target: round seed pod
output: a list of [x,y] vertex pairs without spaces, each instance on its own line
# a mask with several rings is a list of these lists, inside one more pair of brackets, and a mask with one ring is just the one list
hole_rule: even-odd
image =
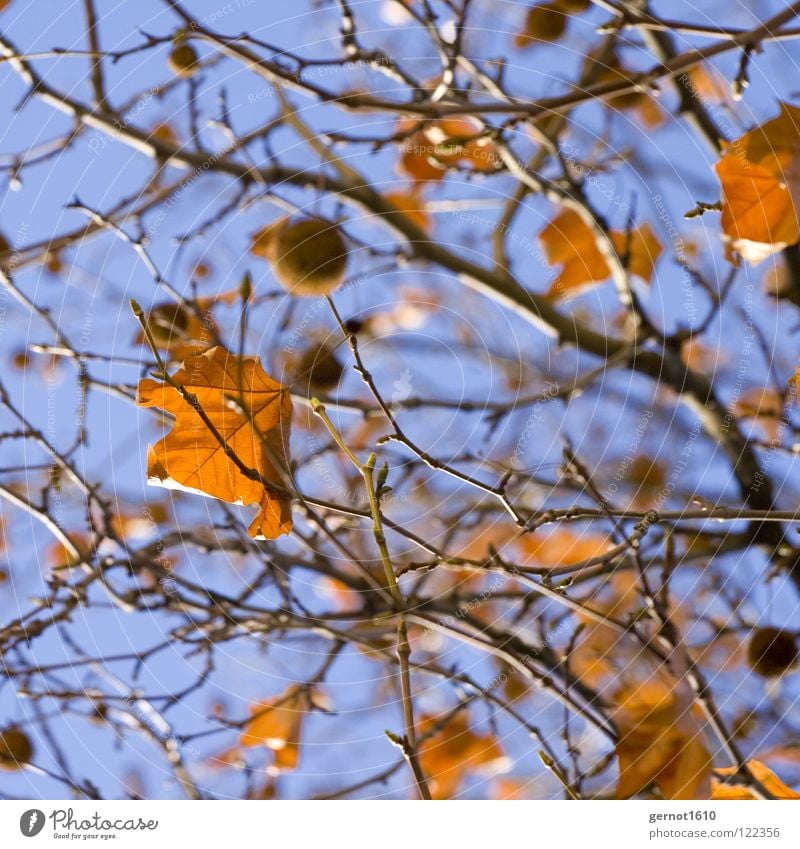
[[184,337],[189,327],[190,315],[184,307],[178,304],[165,304],[154,308],[147,317],[147,325],[155,341],[160,345],[167,347]]
[[320,392],[328,392],[337,386],[342,376],[344,368],[341,362],[337,359],[335,346],[327,342],[322,342],[305,348],[300,354],[295,366],[296,371],[295,384],[304,390],[309,390],[309,394]]
[[189,78],[193,76],[197,69],[198,57],[193,47],[190,44],[186,43],[175,46],[168,58],[168,67],[175,75],[184,78]]
[[12,726],[0,731],[0,768],[10,771],[21,769],[24,764],[30,761],[33,755],[33,747],[29,738],[22,730],[15,726]]
[[772,627],[756,628],[752,633],[747,650],[748,663],[754,671],[765,677],[779,677],[794,668],[800,658],[796,636],[791,632]]
[[554,2],[530,7],[527,13],[522,32],[517,35],[515,41],[516,47],[525,47],[534,42],[555,41],[564,34],[569,18]]
[[345,279],[347,260],[347,248],[336,224],[317,219],[306,219],[294,222],[288,221],[271,232],[266,250],[275,277],[290,294],[310,297],[327,295],[336,289]]

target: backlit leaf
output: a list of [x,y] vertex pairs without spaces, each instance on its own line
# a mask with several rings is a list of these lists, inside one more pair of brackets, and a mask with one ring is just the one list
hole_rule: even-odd
[[[496,773],[507,768],[508,763],[499,744],[491,734],[483,734],[471,728],[469,713],[462,709],[420,746],[420,761],[429,783],[432,794],[436,799],[447,799],[454,797],[467,773],[478,771]],[[436,728],[441,719],[429,715],[420,719],[420,734],[423,735]]]
[[618,706],[614,717],[621,736],[616,746],[619,774],[617,797],[624,799],[638,794],[652,784],[657,785],[665,799],[706,799],[710,793],[711,756],[702,739],[698,724],[692,715],[690,698],[681,698],[677,686],[653,677],[638,685],[624,688],[618,695]]
[[[292,405],[288,390],[265,373],[257,357],[237,357],[218,345],[202,354],[189,356],[172,380],[191,395],[188,400],[171,384],[147,378],[139,382],[138,402],[141,406],[158,408],[176,416],[172,430],[148,451],[148,475],[150,484],[195,492],[230,503],[259,506],[259,512],[248,530],[253,537],[272,539],[291,531],[291,503],[289,498],[270,489],[268,482],[281,486],[281,467],[288,465],[288,442]],[[192,396],[218,434],[211,430],[191,401]],[[234,458],[245,465],[244,471]]]
[[728,259],[734,262],[740,257],[752,264],[758,263],[771,254],[797,242],[800,237],[796,200],[800,191],[800,109],[782,103],[778,116],[726,146],[724,154],[715,167],[721,186],[723,203],[721,225]]
[[[752,774],[776,799],[793,800],[800,799],[800,794],[782,782],[776,774],[760,761],[750,759],[748,766]],[[754,800],[759,798],[746,787],[726,783],[715,777],[712,781],[712,792],[711,799],[716,800]],[[727,776],[735,775],[738,770],[734,767],[728,767],[715,770],[716,775]]]
[[[557,298],[574,294],[586,286],[607,280],[611,274],[607,261],[599,249],[594,232],[575,210],[568,209],[559,213],[539,234],[548,262],[553,265],[561,265],[561,271],[548,292],[548,297]],[[645,223],[632,232],[629,241],[626,232],[612,231],[610,235],[615,250],[621,258],[627,255],[629,272],[649,282],[662,248],[649,224]]]
[[413,129],[419,122],[411,120],[401,121],[398,125],[398,132],[408,131],[408,135],[401,147],[400,171],[418,182],[440,181],[445,175],[447,166],[463,165],[475,171],[490,172],[496,170],[499,160],[493,141],[485,135],[482,123],[473,117],[443,119],[432,121],[417,130]]
[[240,740],[242,746],[265,746],[275,752],[275,768],[282,770],[295,769],[298,763],[302,731],[306,716],[312,705],[311,695],[308,687],[297,685],[289,688],[284,694],[254,706],[251,711],[252,717],[243,730]]

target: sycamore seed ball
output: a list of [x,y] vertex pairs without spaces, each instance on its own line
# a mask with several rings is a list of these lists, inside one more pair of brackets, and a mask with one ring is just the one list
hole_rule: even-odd
[[276,278],[290,294],[310,297],[327,295],[336,289],[345,279],[347,260],[347,249],[338,227],[327,221],[315,219],[284,223],[270,238],[267,250],[267,255]]
[[796,635],[791,632],[772,627],[756,628],[751,636],[747,651],[749,665],[759,674],[765,677],[778,677],[789,671],[797,665],[799,657]]
[[320,343],[312,345],[303,350],[296,365],[296,377],[295,382],[303,389],[308,389],[310,394],[327,392],[335,388],[343,375],[344,367],[337,357],[335,346],[324,341]]
[[182,44],[173,49],[168,58],[168,65],[171,71],[176,75],[183,78],[189,78],[193,76],[197,69],[197,65],[198,57],[193,47],[189,44]]
[[16,726],[12,726],[0,731],[0,769],[13,770],[21,769],[24,764],[30,761],[33,755],[33,746],[28,736]]

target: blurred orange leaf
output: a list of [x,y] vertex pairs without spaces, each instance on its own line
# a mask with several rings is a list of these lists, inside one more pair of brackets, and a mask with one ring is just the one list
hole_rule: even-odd
[[[468,711],[462,710],[450,719],[443,728],[436,731],[420,746],[420,762],[428,780],[432,795],[439,800],[453,797],[468,773],[478,771],[495,773],[505,768],[507,761],[499,744],[491,734],[482,734],[471,728]],[[420,734],[424,735],[436,727],[441,720],[433,716],[420,718]]]
[[416,191],[400,191],[390,192],[385,195],[386,199],[394,206],[403,213],[417,226],[426,232],[430,232],[430,217],[426,211],[425,204]]
[[676,686],[655,678],[651,678],[645,682],[622,689],[618,695],[618,706],[614,716],[620,735],[616,748],[619,772],[617,797],[624,799],[635,795],[655,783],[666,799],[700,799],[709,797],[712,761],[710,754],[703,741],[697,724],[692,715],[690,698],[681,699]]
[[[662,124],[665,118],[665,114],[654,98],[648,93],[641,89],[622,93],[606,98],[606,104],[611,108],[622,111],[630,111],[634,112],[646,128],[654,128]],[[609,58],[604,54],[603,58],[593,57],[592,61],[596,63],[594,76],[598,83],[625,84],[631,84],[638,73],[626,67],[615,51]]]
[[291,687],[280,696],[260,703],[251,709],[252,717],[244,728],[240,738],[240,746],[265,746],[275,752],[274,764],[277,769],[286,770],[294,769],[298,764],[302,730],[306,715],[312,707],[312,699],[309,687],[297,685]]
[[772,441],[778,440],[784,412],[784,400],[780,393],[769,387],[757,387],[742,392],[734,404],[733,409],[736,416],[755,420],[763,429],[766,436]]
[[[562,265],[561,271],[548,292],[548,297],[557,298],[573,294],[587,285],[604,281],[612,275],[606,259],[599,249],[594,232],[575,210],[567,209],[558,214],[538,235],[550,265]],[[630,242],[625,232],[612,231],[610,235],[615,250],[620,257],[628,256],[628,271],[647,281],[651,279],[654,267],[662,250],[660,243],[649,225],[645,223],[630,233]]]
[[539,532],[521,536],[519,542],[521,547],[531,560],[544,567],[554,568],[561,566],[570,566],[602,555],[611,547],[608,538],[599,534],[585,533],[577,534],[565,529],[556,529],[548,532]]
[[562,36],[566,30],[569,21],[570,13],[578,13],[586,10],[590,4],[589,0],[554,0],[554,2],[544,3],[531,6],[527,12],[522,29],[515,37],[515,46],[522,48],[527,47],[539,42],[547,42],[556,40]]
[[482,123],[476,119],[466,117],[436,120],[418,129],[413,128],[420,122],[412,120],[403,120],[398,125],[398,132],[409,132],[408,136],[401,146],[402,153],[399,165],[400,170],[418,182],[438,181],[443,178],[447,166],[463,164],[476,171],[495,171],[499,162],[493,141],[485,135]]
[[645,509],[651,508],[666,485],[666,471],[663,465],[652,458],[642,455],[635,456],[622,474],[625,482],[634,488],[631,504],[635,507]]

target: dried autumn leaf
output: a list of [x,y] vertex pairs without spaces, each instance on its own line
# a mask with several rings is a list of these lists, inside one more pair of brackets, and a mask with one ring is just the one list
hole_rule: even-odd
[[[635,90],[605,98],[605,103],[611,108],[621,111],[634,111],[646,128],[652,129],[662,124],[665,118],[664,112],[653,97],[644,90]],[[591,58],[594,68],[591,73],[598,83],[622,84],[628,85],[632,83],[638,73],[627,68],[615,52],[609,57],[604,53],[602,59],[596,56]]]
[[781,676],[789,672],[795,668],[800,660],[800,651],[795,633],[788,630],[767,626],[754,629],[748,642],[747,653],[748,664],[759,674],[768,678],[773,678]]
[[782,103],[777,117],[750,131],[734,142],[725,146],[725,152],[715,168],[721,184],[723,202],[721,224],[727,259],[737,263],[739,257],[752,264],[756,264],[772,254],[797,242],[800,236],[796,199],[800,188],[800,109]]
[[776,441],[779,436],[784,414],[784,400],[780,393],[769,387],[757,387],[742,392],[733,406],[733,411],[737,417],[755,420],[759,424],[770,441]]
[[687,73],[690,86],[694,94],[701,100],[724,104],[729,104],[731,100],[730,93],[730,85],[725,77],[710,64],[698,64],[689,69]]
[[538,42],[547,42],[556,40],[563,35],[568,24],[570,15],[585,11],[590,4],[588,0],[555,0],[553,2],[531,6],[527,12],[522,30],[515,37],[515,47],[524,48]]
[[[601,691],[614,680],[619,680],[622,672],[635,675],[641,653],[640,648],[627,634],[622,634],[609,624],[599,622],[593,617],[582,613],[577,616],[583,628],[570,661],[571,668],[581,680]],[[641,605],[641,598],[637,575],[630,572],[614,572],[605,580],[602,588],[592,600],[591,610],[617,620],[627,620]]]
[[528,534],[521,537],[519,543],[528,558],[525,562],[526,566],[530,561],[541,566],[552,568],[563,566],[570,566],[603,555],[611,546],[607,537],[596,534],[586,533],[576,534],[564,529],[556,529],[548,532]]
[[618,706],[614,714],[620,737],[616,747],[619,773],[617,797],[623,799],[636,795],[655,782],[664,798],[679,800],[709,798],[712,761],[691,711],[691,699],[680,695],[677,685],[653,677],[641,684],[623,688],[617,696]]
[[[561,271],[548,292],[548,297],[555,298],[574,294],[585,286],[604,281],[610,277],[611,271],[606,260],[597,245],[595,234],[576,211],[568,209],[558,214],[538,235],[550,264],[563,266]],[[627,256],[628,271],[649,282],[655,265],[662,250],[661,245],[649,225],[645,223],[629,234],[619,231],[612,231],[610,235],[615,250],[620,257]]]
[[[751,759],[747,764],[752,774],[776,799],[791,800],[800,799],[800,794],[782,782],[776,774],[760,761]],[[729,784],[719,780],[716,776],[712,780],[712,790],[711,799],[716,800],[754,800],[758,798],[746,787]],[[715,770],[716,775],[727,776],[734,776],[738,771],[736,767],[728,767]]]
[[162,122],[153,127],[151,133],[153,138],[166,143],[172,146],[178,146],[179,142],[179,138],[177,133],[171,125],[165,122]]
[[488,172],[495,171],[499,162],[493,141],[485,135],[483,124],[476,119],[467,117],[436,120],[416,130],[419,121],[405,120],[398,123],[398,133],[408,132],[408,136],[401,147],[402,152],[399,164],[400,170],[418,182],[428,182],[442,180],[447,166],[465,165],[475,171]]
[[516,35],[514,43],[519,48],[527,47],[539,42],[547,42],[557,40],[565,33],[568,22],[568,18],[558,7],[555,3],[534,5],[528,9],[522,30]]
[[713,374],[726,360],[725,354],[717,349],[713,349],[695,337],[691,337],[682,343],[680,351],[681,360],[688,367],[696,371],[707,374]]
[[725,156],[715,167],[722,186],[723,204],[721,223],[727,259],[736,262],[738,256],[751,264],[757,264],[772,254],[798,241],[800,228],[792,193],[783,173],[783,163],[788,164],[788,153],[765,157],[764,164],[748,163],[733,154]]
[[87,533],[71,532],[69,538],[77,550],[72,549],[59,540],[47,548],[46,558],[49,564],[56,570],[71,568],[84,561],[91,561],[95,550],[92,540]]
[[654,506],[656,500],[665,487],[667,477],[665,467],[655,459],[642,455],[638,455],[632,460],[623,473],[623,478],[625,482],[634,488],[631,503],[634,508],[648,509]]
[[515,801],[528,799],[532,783],[532,780],[527,780],[508,777],[496,778],[492,786],[491,798],[495,800],[502,800]]
[[[446,799],[453,797],[467,774],[475,771],[495,773],[507,768],[507,760],[499,744],[491,734],[482,734],[471,728],[469,715],[466,710],[462,710],[450,719],[445,726],[431,735],[420,748],[420,763],[427,777],[433,798]],[[441,720],[431,716],[420,718],[420,733],[422,737],[435,728]]]
[[263,702],[253,707],[251,711],[251,718],[243,730],[240,739],[240,745],[247,747],[252,746],[265,746],[275,752],[274,768],[281,770],[295,769],[298,763],[302,731],[306,715],[313,706],[311,692],[307,686],[296,685],[291,687],[280,696]]
[[403,213],[417,226],[425,232],[430,232],[430,217],[427,212],[424,201],[421,199],[417,191],[402,191],[390,192],[385,195],[386,199],[394,206]]
[[[288,464],[288,443],[292,406],[289,390],[267,375],[257,357],[238,357],[217,346],[201,354],[189,356],[171,380],[192,396],[188,399],[171,384],[147,378],[139,381],[138,402],[141,406],[159,408],[176,416],[172,430],[148,451],[148,475],[150,484],[194,492],[233,504],[258,505],[259,511],[248,531],[252,537],[273,539],[291,530],[291,501],[287,496],[270,489],[269,482],[281,487],[282,472]],[[211,430],[191,401],[192,397],[217,433]],[[234,458],[255,473],[251,476],[241,469]]]

